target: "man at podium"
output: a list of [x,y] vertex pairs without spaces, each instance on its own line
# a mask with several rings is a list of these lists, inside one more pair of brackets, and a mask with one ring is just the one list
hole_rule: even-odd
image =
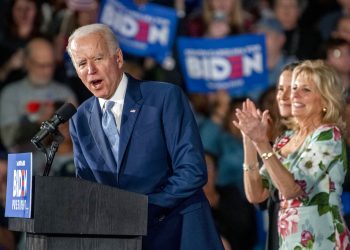
[[147,236],[143,238],[142,249],[156,250],[161,249],[187,250],[191,249],[211,250],[224,249],[213,221],[209,204],[202,191],[203,185],[208,181],[202,146],[196,123],[187,99],[179,87],[167,83],[139,81],[123,71],[123,55],[113,31],[105,24],[92,24],[78,28],[70,37],[67,49],[79,77],[93,96],[80,105],[77,112],[70,121],[70,131],[74,147],[74,156],[77,176],[84,179],[147,195],[149,203]]

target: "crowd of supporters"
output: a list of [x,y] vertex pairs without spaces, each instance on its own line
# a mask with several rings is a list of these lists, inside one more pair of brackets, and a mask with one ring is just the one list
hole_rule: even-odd
[[[78,78],[65,50],[68,37],[74,29],[83,25],[98,22],[98,16],[103,1],[95,0],[2,0],[0,11],[0,110],[0,209],[4,211],[6,182],[6,154],[10,152],[34,152],[34,174],[41,174],[45,165],[45,157],[32,146],[29,140],[39,128],[41,123],[51,117],[56,109],[64,102],[70,102],[77,106],[86,100],[90,95]],[[134,0],[135,4],[142,5],[150,2],[176,9],[179,21],[177,32],[178,36],[217,38],[254,33],[263,33],[266,37],[266,46],[269,89],[252,95],[261,109],[269,109],[272,117],[277,111],[275,101],[275,86],[282,68],[293,61],[309,59],[323,59],[337,71],[346,89],[350,89],[350,1],[344,0],[212,0]],[[175,57],[175,67],[164,67],[151,58],[125,54],[125,71],[137,78],[164,81],[179,85],[187,93],[198,123],[204,147],[208,170],[208,182],[205,189],[226,248],[235,250],[264,249],[264,204],[251,204],[246,200],[243,189],[243,150],[241,134],[231,123],[235,116],[235,108],[247,97],[233,98],[224,89],[209,94],[199,93],[189,93]],[[68,124],[64,124],[59,129],[66,139],[60,146],[53,163],[51,175],[62,176],[74,176],[74,168],[72,146],[69,135]],[[23,236],[7,230],[7,222],[2,211],[0,230],[0,249],[23,249]],[[346,107],[348,123],[347,145],[350,145],[350,97]],[[344,213],[350,212],[350,200],[344,199]],[[348,178],[344,184],[344,193],[350,192],[350,184]]]

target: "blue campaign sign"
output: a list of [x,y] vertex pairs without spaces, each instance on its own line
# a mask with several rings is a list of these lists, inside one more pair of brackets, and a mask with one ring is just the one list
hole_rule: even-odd
[[109,25],[113,30],[117,36],[120,46],[124,52],[139,56],[148,56],[153,58],[160,63],[163,63],[166,58],[171,55],[172,47],[175,39],[177,24],[177,18],[175,9],[165,7],[155,4],[148,3],[140,7],[134,4],[133,1],[125,0],[104,0],[101,5],[101,11],[99,19],[99,22]]
[[225,89],[233,96],[249,96],[256,92],[261,92],[268,87],[268,73],[266,61],[266,52],[265,39],[264,35],[250,35],[244,35],[232,36],[220,39],[200,38],[191,38],[181,37],[178,41],[178,50],[180,66],[183,73],[186,85],[189,92],[206,93],[221,89]]
[[8,168],[7,185],[6,198],[5,217],[31,218],[31,207],[32,185],[32,153],[21,153],[17,154],[8,154]]

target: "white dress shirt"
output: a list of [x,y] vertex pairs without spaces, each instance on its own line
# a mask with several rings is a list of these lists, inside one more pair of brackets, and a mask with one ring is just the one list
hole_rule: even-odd
[[113,96],[109,99],[98,98],[102,111],[105,112],[105,102],[107,101],[111,101],[115,102],[115,104],[112,109],[113,114],[114,114],[117,127],[118,131],[120,131],[122,113],[124,102],[127,85],[128,80],[125,74],[123,72],[122,78]]

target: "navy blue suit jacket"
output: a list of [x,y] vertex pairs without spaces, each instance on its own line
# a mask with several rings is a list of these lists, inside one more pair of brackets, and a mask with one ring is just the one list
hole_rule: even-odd
[[207,182],[207,175],[202,146],[195,119],[186,97],[178,86],[166,83],[139,81],[128,75],[128,84],[125,97],[120,132],[119,161],[115,161],[108,142],[101,125],[102,113],[97,97],[92,97],[83,103],[70,121],[70,131],[73,142],[75,162],[78,177],[88,180],[147,195],[149,203],[147,236],[143,240],[143,249],[181,249],[185,250],[189,249],[214,250],[223,248],[211,215],[210,207],[202,191],[202,186]]

